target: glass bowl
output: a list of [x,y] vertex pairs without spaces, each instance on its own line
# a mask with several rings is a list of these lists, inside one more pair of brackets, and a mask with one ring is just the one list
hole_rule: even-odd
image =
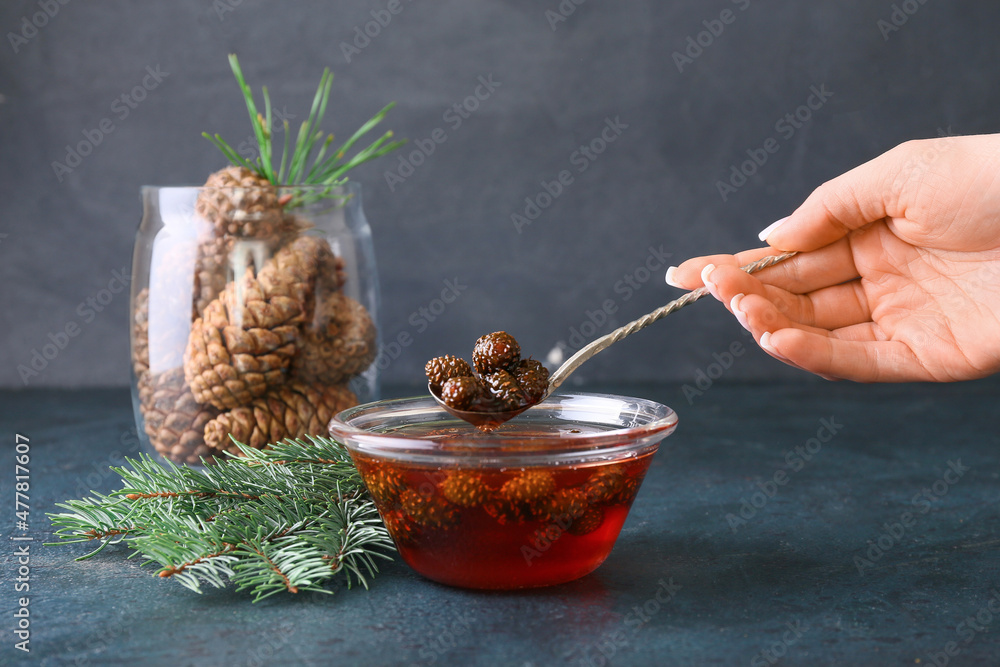
[[660,442],[676,428],[677,416],[669,407],[643,399],[587,393],[555,394],[494,431],[486,434],[446,413],[428,396],[369,403],[343,411],[329,424],[332,435],[346,444],[404,561],[424,577],[449,585],[483,589],[510,589],[545,586],[574,580],[595,570],[608,557]]

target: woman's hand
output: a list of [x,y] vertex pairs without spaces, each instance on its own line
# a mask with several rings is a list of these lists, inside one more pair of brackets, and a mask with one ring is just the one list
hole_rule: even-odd
[[[821,186],[790,216],[764,230],[760,235],[770,246],[733,255],[699,256],[667,271],[667,282],[691,290],[705,284],[753,335],[764,350],[786,363],[831,379],[847,379],[864,382],[953,381],[983,377],[1000,370],[1000,134],[907,142]],[[794,250],[802,253],[752,276],[737,267],[775,252]]]

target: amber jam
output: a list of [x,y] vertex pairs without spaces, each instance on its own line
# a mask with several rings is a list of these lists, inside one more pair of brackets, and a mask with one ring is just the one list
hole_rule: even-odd
[[[415,570],[430,579],[455,586],[488,589],[509,589],[550,585],[574,580],[595,570],[610,553],[653,456],[655,447],[635,456],[617,460],[571,464],[498,467],[496,456],[491,466],[466,463],[438,466],[372,458],[356,451],[352,454],[403,559]],[[556,431],[598,433],[607,428],[507,424],[503,435],[514,439],[542,435],[550,438]],[[410,438],[432,438],[448,449],[449,430],[425,425],[411,425],[392,432]],[[467,428],[454,428],[456,439],[460,431],[468,442]],[[470,461],[483,461],[490,457],[469,457]]]

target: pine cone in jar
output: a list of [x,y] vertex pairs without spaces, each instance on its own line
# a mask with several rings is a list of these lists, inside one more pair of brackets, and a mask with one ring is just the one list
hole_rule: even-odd
[[145,430],[155,450],[166,458],[178,463],[200,464],[203,457],[207,463],[214,463],[213,451],[205,444],[203,435],[205,426],[218,415],[218,411],[210,406],[199,405],[185,383],[182,369],[176,369],[150,377],[151,389],[148,402],[142,402],[140,408],[143,415]]
[[143,288],[136,296],[133,311],[132,354],[133,369],[137,379],[137,385],[141,405],[146,406],[152,397],[152,382],[149,376],[148,322],[148,304],[149,292],[148,288]]
[[224,410],[249,403],[252,398],[262,395],[268,387],[280,384],[295,352],[300,335],[299,325],[303,316],[302,298],[272,295],[260,285],[249,270],[242,280],[229,284],[223,294],[206,308],[204,315],[193,323],[184,361],[185,376],[197,401]]
[[283,216],[277,188],[266,178],[242,166],[232,165],[211,174],[199,194],[195,204],[195,211],[214,227],[216,237],[231,236],[265,239],[275,237],[283,223]]
[[[202,315],[209,304],[222,293],[227,283],[232,282],[235,276],[242,276],[248,268],[257,272],[265,266],[266,259],[274,255],[277,249],[292,242],[297,234],[310,226],[307,222],[294,216],[283,213],[279,225],[266,227],[271,236],[250,237],[219,233],[217,227],[210,226],[208,236],[203,236],[197,246],[197,252],[194,263],[194,279],[193,320]],[[325,250],[317,245],[317,254]],[[328,268],[318,264],[317,270]],[[338,275],[343,277],[342,265]],[[324,257],[323,261],[329,263],[329,259]],[[332,255],[327,245],[327,254]]]
[[377,354],[376,341],[376,328],[368,312],[362,304],[338,291],[320,296],[312,321],[304,326],[301,347],[292,364],[292,372],[295,377],[308,382],[318,382],[324,384],[336,384],[344,382],[364,371],[372,362]]
[[290,379],[286,384],[269,390],[264,396],[255,399],[248,405],[235,408],[222,413],[204,425],[204,440],[207,445],[217,450],[240,454],[229,436],[249,446],[259,449],[287,438],[297,438],[307,435],[326,435],[329,422],[339,412],[357,404],[357,398],[345,385],[312,385]]
[[302,324],[313,311],[318,277],[324,276],[321,282],[332,280],[327,273],[337,262],[324,238],[302,236],[282,248],[256,274],[249,268],[241,280],[229,283],[221,295],[207,306],[203,315],[193,323],[184,358],[185,376],[197,400],[224,410],[249,404],[252,399],[263,395],[269,388],[283,383],[292,359],[299,348]]

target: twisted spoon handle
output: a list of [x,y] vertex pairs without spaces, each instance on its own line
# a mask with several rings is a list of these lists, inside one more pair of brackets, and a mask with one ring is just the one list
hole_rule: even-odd
[[[703,287],[692,291],[638,319],[633,321],[590,343],[579,350],[552,374],[548,386],[548,394],[556,389],[581,365],[595,355],[611,345],[644,328],[673,312],[708,295],[708,289]],[[797,254],[796,252],[787,252],[779,255],[766,257],[741,267],[746,273],[754,273],[779,263]]]

